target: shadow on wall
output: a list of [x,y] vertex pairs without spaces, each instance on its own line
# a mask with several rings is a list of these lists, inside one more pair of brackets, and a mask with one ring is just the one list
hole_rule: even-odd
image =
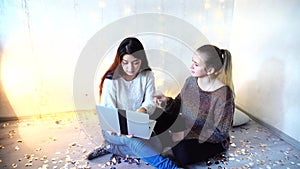
[[285,65],[283,60],[278,59],[273,57],[267,59],[263,62],[259,71],[255,79],[251,81],[246,81],[240,90],[240,99],[241,104],[245,109],[249,111],[249,113],[258,119],[269,124],[273,126],[281,127],[283,114],[284,113],[283,106],[283,92],[285,81]]
[[2,69],[1,64],[2,66],[3,51],[3,47],[1,42],[0,44],[0,122],[11,120],[16,120],[17,118],[13,109],[7,97],[2,84]]

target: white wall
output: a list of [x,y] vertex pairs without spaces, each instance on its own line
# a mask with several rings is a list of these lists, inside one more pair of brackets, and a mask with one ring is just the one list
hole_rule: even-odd
[[254,0],[244,1],[235,1],[235,6],[231,41],[230,48],[234,57],[234,75],[237,98],[237,103],[245,110],[258,119],[274,127],[293,138],[300,141],[300,136],[299,134],[300,124],[297,119],[300,119],[300,106],[298,101],[300,96],[300,91],[298,86],[300,85],[300,73],[298,68],[300,64],[299,56],[300,34],[299,30],[300,24],[300,1],[296,0],[281,1],[268,0],[264,1]]
[[[174,97],[179,90],[185,78],[189,74],[188,69],[194,49],[203,43],[207,43],[207,39],[223,46],[228,46],[233,7],[233,0],[221,1],[217,0],[211,1],[190,1],[176,0],[172,1],[158,0],[144,1],[128,0],[124,1],[114,0],[107,0],[101,1],[97,0],[85,1],[77,0],[55,1],[51,0],[39,1],[31,1],[25,0],[17,1],[3,0],[1,4],[0,24],[1,32],[0,40],[3,51],[1,58],[1,80],[5,94],[14,109],[14,113],[0,112],[0,117],[40,115],[49,113],[88,109],[94,109],[95,102],[97,102],[98,86],[100,78],[105,68],[113,60],[116,46],[124,37],[134,35],[141,39],[148,51],[150,63],[157,77],[157,85],[167,84],[171,90],[161,87]],[[153,13],[145,17],[145,13]],[[160,55],[162,58],[157,59]]]

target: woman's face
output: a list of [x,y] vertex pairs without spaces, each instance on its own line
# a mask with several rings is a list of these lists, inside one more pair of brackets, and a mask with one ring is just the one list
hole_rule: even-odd
[[198,53],[195,53],[192,59],[192,65],[190,67],[191,75],[195,77],[202,77],[207,76],[206,66],[205,65],[202,58],[201,57]]
[[139,72],[139,71],[141,64],[141,59],[139,59],[133,56],[134,55],[127,54],[125,56],[124,54],[122,61],[121,60],[121,65],[124,71],[128,76],[132,76],[135,77]]

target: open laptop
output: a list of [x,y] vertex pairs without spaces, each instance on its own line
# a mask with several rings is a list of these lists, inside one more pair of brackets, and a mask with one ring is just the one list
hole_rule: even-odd
[[133,111],[124,110],[115,108],[102,106],[100,105],[96,105],[96,108],[101,128],[104,130],[111,131],[127,135],[133,134],[136,137],[144,138],[145,139],[149,139],[151,136],[153,130],[156,123],[156,121],[154,120],[149,119],[149,114]]

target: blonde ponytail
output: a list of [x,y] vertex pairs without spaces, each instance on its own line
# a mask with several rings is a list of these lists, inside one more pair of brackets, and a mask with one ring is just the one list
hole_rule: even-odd
[[221,50],[221,51],[223,62],[223,69],[222,67],[223,72],[221,76],[221,81],[225,84],[229,86],[233,92],[234,94],[234,87],[232,79],[232,58],[231,54],[228,50],[224,49]]

